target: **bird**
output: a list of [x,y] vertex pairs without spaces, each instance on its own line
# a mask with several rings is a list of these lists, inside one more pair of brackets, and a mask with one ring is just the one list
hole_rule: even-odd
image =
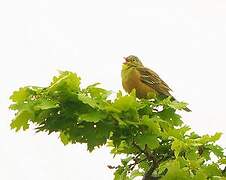
[[[169,97],[170,96],[172,101],[177,101],[171,94],[172,90],[159,76],[159,75],[152,70],[144,66],[141,61],[137,56],[133,55],[129,55],[128,57],[124,57],[125,61],[122,66],[121,75],[122,81],[122,85],[124,89],[127,93],[130,93],[134,88],[136,91],[136,97],[140,99],[144,98],[148,99],[150,98],[154,98],[158,96],[165,98]],[[185,107],[184,109],[185,111],[189,112],[191,111],[189,108]]]

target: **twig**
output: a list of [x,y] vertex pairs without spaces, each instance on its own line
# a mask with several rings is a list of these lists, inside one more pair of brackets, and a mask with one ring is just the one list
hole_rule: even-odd
[[118,166],[114,166],[108,165],[106,166],[110,169],[118,169],[120,167]]
[[158,179],[158,177],[153,177],[152,175],[155,169],[159,166],[159,162],[156,157],[155,154],[154,154],[150,152],[148,152],[148,148],[146,144],[144,150],[134,142],[133,141],[133,145],[141,152],[146,155],[146,158],[150,161],[152,161],[152,164],[148,170],[145,174],[143,178],[141,179],[144,180],[151,180]]
[[135,162],[129,165],[130,169],[133,170],[137,164],[138,164],[148,159],[146,158],[142,159],[138,160],[140,161],[135,161],[134,159]]
[[153,177],[152,175],[154,171],[158,166],[158,164],[155,164],[154,161],[152,165],[147,172],[145,174],[142,179],[143,180],[152,180],[160,178],[158,177]]

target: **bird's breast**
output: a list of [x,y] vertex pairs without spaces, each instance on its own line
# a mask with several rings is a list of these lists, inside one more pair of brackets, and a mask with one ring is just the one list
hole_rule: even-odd
[[138,71],[134,68],[131,68],[122,73],[122,83],[123,87],[126,91],[130,93],[135,87],[135,89],[137,88],[139,83],[140,83],[140,76]]
[[122,84],[125,91],[129,93],[134,89],[136,90],[136,96],[139,98],[143,98],[147,97],[148,94],[152,93],[156,94],[157,93],[154,89],[147,85],[142,82],[141,82],[140,78],[140,74],[138,70],[135,69],[137,68],[131,68],[122,73]]

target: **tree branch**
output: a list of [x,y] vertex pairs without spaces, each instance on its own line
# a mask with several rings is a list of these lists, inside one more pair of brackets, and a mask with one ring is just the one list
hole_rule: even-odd
[[147,172],[145,174],[142,179],[143,180],[156,180],[160,178],[158,177],[156,177],[152,176],[152,175],[154,171],[158,166],[158,164],[155,164],[154,161],[152,165]]
[[150,161],[152,161],[152,164],[148,170],[145,174],[143,178],[141,179],[144,180],[152,180],[159,179],[159,177],[156,177],[152,176],[152,175],[155,170],[159,165],[159,162],[155,154],[150,152],[148,152],[148,148],[146,144],[144,150],[138,145],[134,142],[133,143],[133,144],[141,153],[145,154],[146,158]]

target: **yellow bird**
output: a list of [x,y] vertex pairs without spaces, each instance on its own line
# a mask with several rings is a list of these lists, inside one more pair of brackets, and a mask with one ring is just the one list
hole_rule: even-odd
[[[144,67],[142,63],[139,59],[139,58],[133,55],[123,58],[126,60],[125,61],[122,66],[121,76],[122,78],[122,85],[125,91],[129,93],[134,89],[136,90],[136,96],[139,98],[152,98],[156,96],[167,97],[171,96],[172,100],[176,100],[170,93],[171,89],[170,88],[155,72],[148,68]],[[192,111],[188,108],[183,109],[187,112]]]

